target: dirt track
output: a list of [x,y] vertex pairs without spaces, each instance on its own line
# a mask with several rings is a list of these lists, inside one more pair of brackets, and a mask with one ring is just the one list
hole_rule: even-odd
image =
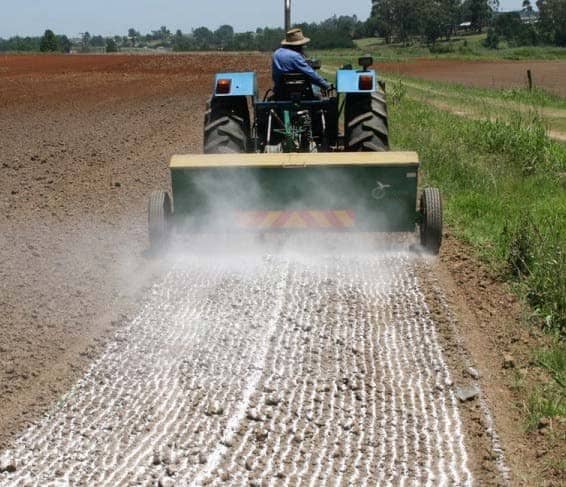
[[[236,256],[228,261],[203,255],[156,266],[142,254],[147,246],[145,208],[148,191],[168,185],[166,162],[172,153],[201,151],[201,118],[213,71],[243,68],[241,58],[196,55],[161,57],[20,57],[0,65],[1,198],[0,203],[0,444],[16,462],[16,473],[0,473],[0,485],[19,485],[25,478],[33,485],[66,480],[76,485],[196,481],[209,479],[241,485],[242,481],[294,485],[301,478],[315,485],[338,481],[360,483],[413,481],[465,485],[503,483],[505,469],[488,404],[518,453],[507,460],[516,473],[529,449],[521,438],[506,432],[508,415],[497,394],[460,405],[454,397],[459,388],[477,383],[465,372],[471,364],[487,371],[499,360],[498,350],[478,339],[468,354],[454,337],[460,313],[446,304],[444,284],[437,284],[436,264],[406,251],[406,245],[377,254],[339,252],[336,248],[306,257],[262,248],[259,257]],[[484,285],[486,304],[481,305],[493,327],[498,313],[514,313],[512,301],[489,285]],[[260,71],[262,82],[268,77],[266,57],[249,55],[244,61]],[[511,335],[506,322],[496,336],[505,341]],[[48,410],[51,414],[24,431]],[[498,383],[497,373],[488,372],[491,382]]]
[[566,96],[566,61],[471,61],[420,59],[418,60],[400,63],[379,63],[378,68],[384,72],[407,75],[433,81],[440,81],[487,88],[511,88],[516,87],[527,88],[527,69],[532,72],[534,86],[547,90],[560,96]]
[[362,483],[411,481],[468,485],[472,477],[451,376],[444,359],[436,332],[415,274],[416,257],[393,253],[377,258],[368,256],[311,258],[308,264],[292,258],[232,259],[227,262],[199,258],[197,262],[173,262],[173,270],[152,288],[140,314],[127,326],[54,415],[19,441],[14,456],[26,468],[9,480],[17,484],[29,478],[42,484],[61,476],[74,485],[117,485],[170,475],[178,482],[227,479],[240,486],[252,480],[295,486],[300,480],[316,485],[339,482]]

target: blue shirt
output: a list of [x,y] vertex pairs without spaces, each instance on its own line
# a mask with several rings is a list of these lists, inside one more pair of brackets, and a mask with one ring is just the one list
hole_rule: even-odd
[[303,73],[311,79],[313,83],[323,88],[329,89],[330,84],[315,71],[306,61],[303,55],[296,51],[287,48],[281,47],[274,52],[272,59],[272,74],[276,89],[280,82],[282,74],[293,73]]

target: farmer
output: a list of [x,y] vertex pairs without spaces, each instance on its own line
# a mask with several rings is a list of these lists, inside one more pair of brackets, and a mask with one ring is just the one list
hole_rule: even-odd
[[281,43],[281,47],[274,52],[272,60],[272,75],[274,83],[276,96],[280,89],[280,83],[283,74],[292,73],[302,73],[311,79],[313,84],[317,85],[324,90],[330,89],[331,85],[314,70],[307,62],[303,51],[305,45],[311,40],[304,36],[301,28],[290,29],[286,34],[286,38]]

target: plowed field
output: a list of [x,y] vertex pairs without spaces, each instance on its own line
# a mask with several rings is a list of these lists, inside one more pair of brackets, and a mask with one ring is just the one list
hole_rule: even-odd
[[[203,111],[214,71],[252,69],[260,73],[260,85],[269,86],[269,59],[263,55],[135,56],[19,56],[0,59],[0,485],[261,485],[500,485],[510,480],[528,484],[534,472],[524,467],[535,455],[516,427],[517,417],[508,406],[511,397],[503,385],[510,375],[501,366],[502,349],[520,359],[526,339],[513,317],[518,315],[517,304],[448,237],[441,262],[409,251],[410,240],[384,243],[351,241],[330,234],[321,242],[290,239],[249,243],[221,242],[179,252],[161,262],[147,257],[146,207],[149,191],[168,186],[167,160],[174,153],[201,152]],[[471,400],[458,399],[472,390]]]

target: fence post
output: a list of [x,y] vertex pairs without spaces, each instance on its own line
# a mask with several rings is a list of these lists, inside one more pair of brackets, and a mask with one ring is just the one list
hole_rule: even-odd
[[532,91],[533,85],[532,78],[532,74],[530,69],[528,69],[527,72],[528,83],[528,87],[529,91]]

